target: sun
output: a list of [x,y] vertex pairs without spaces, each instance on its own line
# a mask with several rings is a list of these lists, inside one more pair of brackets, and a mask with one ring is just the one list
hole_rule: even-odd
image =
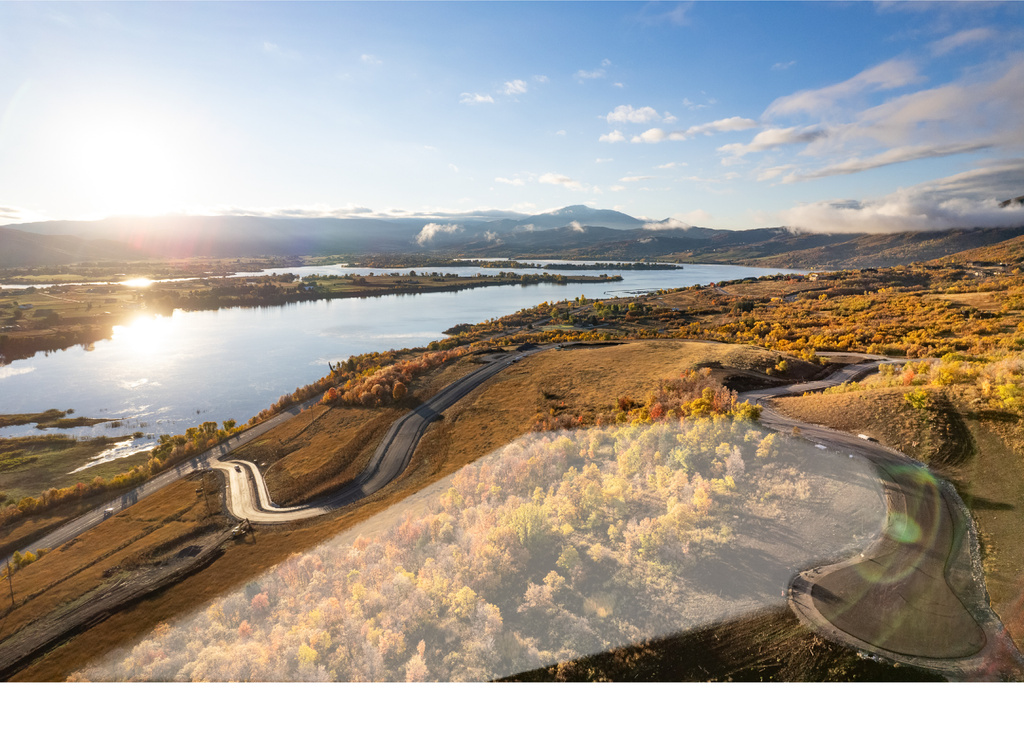
[[94,211],[97,216],[122,215],[152,215],[179,209],[188,183],[185,144],[182,133],[176,131],[172,121],[155,115],[122,109],[97,112],[79,117],[66,138],[69,172],[79,207]]

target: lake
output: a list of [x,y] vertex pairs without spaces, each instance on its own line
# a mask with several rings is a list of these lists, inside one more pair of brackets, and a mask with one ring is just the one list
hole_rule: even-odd
[[[196,312],[175,311],[170,317],[143,315],[127,327],[116,327],[111,339],[16,361],[0,368],[0,413],[20,413],[72,408],[78,416],[118,418],[119,424],[56,431],[79,437],[128,435],[141,430],[150,442],[156,435],[180,433],[205,421],[245,421],[286,394],[329,373],[327,364],[356,354],[425,345],[444,337],[443,331],[458,323],[484,321],[544,302],[585,297],[593,299],[756,276],[785,271],[722,265],[686,265],[684,269],[647,271],[590,270],[564,273],[622,275],[623,281],[563,285],[549,284],[504,286],[462,291],[319,301],[264,308],[241,308]],[[262,273],[331,274],[378,274],[410,271],[330,266],[274,269]],[[431,271],[450,271],[461,275],[496,274],[498,270],[472,267],[426,267]],[[41,433],[31,425],[0,429],[0,436],[7,437]]]

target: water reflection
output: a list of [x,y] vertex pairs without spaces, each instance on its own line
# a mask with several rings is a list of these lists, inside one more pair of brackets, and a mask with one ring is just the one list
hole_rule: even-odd
[[115,325],[113,329],[112,340],[139,359],[155,357],[171,349],[175,337],[180,337],[181,333],[173,332],[174,328],[172,318],[159,315],[139,315],[127,326]]
[[[543,284],[360,299],[323,300],[268,308],[243,308],[197,312],[176,311],[170,316],[142,316],[91,348],[79,347],[35,356],[0,369],[0,413],[35,413],[51,408],[72,409],[81,416],[122,418],[121,432],[93,426],[61,431],[76,437],[129,435],[145,422],[147,433],[179,433],[206,420],[246,420],[277,400],[279,396],[326,375],[325,363],[347,359],[351,355],[400,348],[421,347],[443,337],[443,330],[462,322],[480,322],[545,302],[585,296],[589,299],[608,297],[610,290],[658,290],[763,275],[778,271],[736,266],[690,265],[681,270],[607,272],[622,275],[624,281],[565,285]],[[38,433],[32,425],[0,429],[0,438]]]

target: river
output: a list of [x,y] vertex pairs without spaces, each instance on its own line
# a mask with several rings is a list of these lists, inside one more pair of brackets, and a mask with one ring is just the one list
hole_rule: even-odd
[[[623,281],[563,285],[549,284],[504,286],[449,292],[316,301],[274,307],[192,312],[176,311],[170,316],[142,315],[128,326],[115,328],[111,339],[16,361],[0,368],[0,413],[23,413],[72,408],[78,416],[117,418],[117,422],[54,432],[80,437],[146,434],[136,448],[162,434],[174,434],[205,421],[235,420],[242,423],[286,394],[329,373],[327,365],[355,354],[426,345],[444,337],[443,331],[458,323],[484,321],[544,302],[585,296],[591,299],[758,276],[783,271],[724,265],[687,265],[684,269],[648,271],[589,270],[571,273],[622,275]],[[384,273],[392,270],[332,266],[266,270],[262,273],[294,272],[298,274]],[[498,273],[495,269],[427,267],[431,271],[450,271],[464,276]],[[32,425],[0,429],[2,438],[40,433]]]

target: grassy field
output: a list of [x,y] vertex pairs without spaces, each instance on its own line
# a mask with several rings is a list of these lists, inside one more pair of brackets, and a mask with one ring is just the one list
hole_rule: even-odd
[[763,374],[766,364],[776,364],[777,357],[760,348],[679,341],[641,341],[605,347],[552,350],[532,356],[507,369],[447,412],[442,423],[430,428],[410,467],[426,481],[436,480],[529,432],[539,417],[564,414],[584,417],[584,423],[594,424],[600,416],[609,423],[613,421],[618,396],[627,396],[639,399],[660,380],[676,377],[689,368],[713,364],[723,376],[735,368]]
[[91,461],[100,453],[124,438],[101,437],[84,441],[47,435],[15,438],[0,440],[0,493],[15,501],[27,496],[36,497],[51,487],[63,488],[82,482],[88,483],[96,477],[107,479],[126,471],[138,464],[145,464],[149,457],[148,453],[141,453],[108,462],[71,474],[75,470]]
[[59,606],[76,601],[115,576],[156,558],[183,538],[208,528],[222,527],[227,521],[217,512],[212,512],[194,490],[199,486],[213,488],[220,479],[209,475],[197,475],[176,483],[157,494],[125,510],[60,548],[44,556],[13,574],[12,582],[17,608],[0,619],[0,640],[10,636],[27,623]]
[[[107,480],[149,460],[149,453],[145,452],[97,465],[73,474],[71,472],[93,460],[98,454],[121,439],[106,437],[83,441],[49,435],[6,439],[0,440],[0,505],[12,501],[16,503],[26,497],[36,498],[50,488],[65,488],[81,482],[88,483],[98,477]],[[101,493],[41,514],[32,515],[13,526],[5,526],[0,533],[0,554],[5,554],[110,499],[111,494]]]
[[91,426],[111,420],[85,417],[78,417],[68,418],[73,410],[63,411],[56,409],[50,409],[44,412],[24,414],[0,414],[0,428],[17,425],[36,424],[37,429],[56,428],[71,428],[83,426]]

